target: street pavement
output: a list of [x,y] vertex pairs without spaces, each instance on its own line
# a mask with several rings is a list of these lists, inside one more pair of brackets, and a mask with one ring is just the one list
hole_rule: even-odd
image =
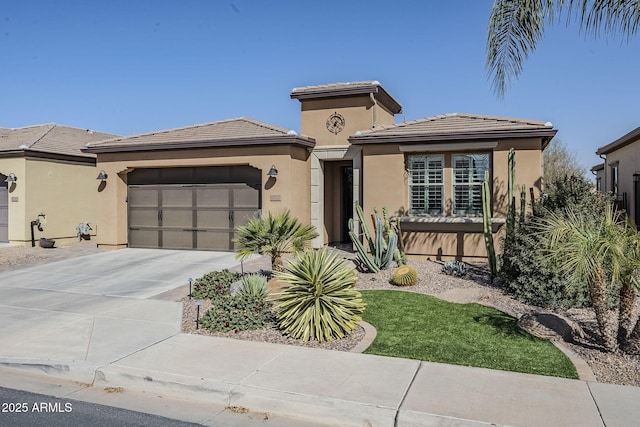
[[[635,426],[640,418],[640,388],[425,362],[413,360],[184,334],[180,333],[181,303],[157,299],[207,272],[238,266],[233,253],[124,249],[91,255],[0,273],[0,385],[11,387],[44,382],[37,391],[84,400],[108,393],[110,401],[133,410],[142,393],[148,406],[162,398],[165,404],[156,414],[206,425],[244,425],[447,426]],[[183,401],[179,406],[166,403]]]

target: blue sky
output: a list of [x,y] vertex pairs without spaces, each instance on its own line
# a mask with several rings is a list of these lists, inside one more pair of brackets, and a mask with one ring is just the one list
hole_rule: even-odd
[[524,73],[501,100],[494,95],[485,67],[486,31],[492,0],[427,1],[314,1],[184,0],[36,1],[25,0],[3,4],[0,14],[0,127],[17,127],[50,122],[126,135],[244,116],[299,130],[299,103],[288,96],[292,87],[335,82],[378,80],[404,107],[396,121],[411,120],[439,114],[458,112],[511,116],[552,122],[559,130],[558,136],[575,152],[577,161],[587,168],[600,162],[594,151],[640,125],[637,104],[640,99],[640,37],[626,42],[618,35],[595,41],[580,34],[576,26],[558,25],[548,30],[540,47],[525,64]]

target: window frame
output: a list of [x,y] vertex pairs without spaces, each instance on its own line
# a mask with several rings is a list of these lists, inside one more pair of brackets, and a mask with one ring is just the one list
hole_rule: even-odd
[[[446,183],[445,172],[445,154],[434,154],[424,153],[422,154],[413,154],[409,155],[407,160],[408,164],[408,199],[409,211],[412,215],[431,216],[445,216],[445,188]],[[424,182],[420,183],[413,182],[414,169],[412,165],[415,159],[424,159],[425,163],[424,176]],[[440,170],[440,182],[430,182],[429,177],[429,158],[439,160],[441,164]],[[414,209],[414,187],[424,187],[424,198],[422,201],[424,204],[424,209],[420,212],[416,213]],[[431,209],[429,203],[429,188],[439,188],[440,205],[438,213],[432,212],[436,209]]]
[[[475,217],[482,216],[482,184],[484,180],[484,172],[488,171],[491,178],[491,156],[489,152],[469,152],[467,153],[450,153],[451,169],[451,180],[450,184],[451,192],[451,216],[462,217]],[[472,156],[486,156],[486,169],[480,169],[480,174],[472,173],[473,167],[466,168],[467,182],[457,181],[456,173],[460,168],[455,167],[457,158],[469,158]],[[463,187],[468,186],[468,195],[467,208],[465,212],[458,212],[456,187]],[[480,205],[479,209],[473,209],[473,200],[472,189],[478,192],[480,199]],[[479,169],[477,166],[475,169]]]
[[[468,174],[469,179],[475,176],[475,180],[467,184],[477,188],[481,198],[482,184],[484,177],[484,170],[489,171],[489,178],[491,183],[493,178],[493,151],[472,151],[468,152],[441,152],[437,153],[421,152],[407,153],[405,157],[408,189],[408,215],[419,217],[462,218],[476,218],[482,216],[482,210],[468,210],[462,213],[456,213],[455,200],[455,187],[465,184],[456,182],[456,175],[455,161],[456,157],[486,156],[486,168],[477,174]],[[429,183],[428,163],[429,158],[441,160],[441,182]],[[440,208],[438,213],[429,208],[428,186],[436,186],[440,188]],[[425,168],[422,175],[423,182],[414,182],[414,175],[417,171],[413,166],[414,160],[424,159]],[[413,189],[418,186],[425,188],[422,194],[424,207],[419,211],[414,208],[415,193]],[[467,206],[473,206],[472,201]],[[446,173],[449,168],[451,173]]]

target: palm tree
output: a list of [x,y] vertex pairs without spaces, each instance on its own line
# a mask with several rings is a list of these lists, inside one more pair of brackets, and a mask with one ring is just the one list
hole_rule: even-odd
[[[637,277],[637,273],[640,268],[640,237],[634,224],[627,223],[625,236],[625,265],[622,271],[618,323],[618,330],[617,339],[620,347],[629,352],[637,352],[636,348],[640,343],[638,341],[640,330],[640,321],[637,321],[635,329],[633,325],[633,311],[636,299],[636,289],[640,287]],[[639,329],[634,336],[632,330]]]
[[271,256],[272,271],[283,271],[282,254],[289,251],[298,252],[304,249],[318,234],[312,225],[304,224],[291,215],[290,211],[286,211],[275,216],[270,212],[263,216],[253,218],[244,225],[238,228],[237,232],[238,238],[233,240],[237,245],[236,252],[238,258],[245,258],[254,253]]
[[507,83],[516,79],[522,71],[522,64],[535,49],[542,38],[546,26],[554,24],[562,16],[566,16],[568,24],[571,18],[579,22],[581,31],[597,38],[601,33],[608,34],[618,32],[628,39],[636,33],[640,24],[640,0],[494,0],[489,22],[487,41],[487,67],[493,76],[493,86],[498,96],[502,97],[506,90]]
[[626,244],[625,237],[626,229],[621,225],[624,223],[619,213],[614,211],[612,205],[607,203],[604,207],[601,216],[588,212],[577,212],[569,208],[563,213],[553,213],[540,220],[541,237],[546,241],[548,253],[557,264],[557,268],[574,279],[588,284],[591,302],[595,312],[600,334],[608,351],[616,351],[618,348],[615,321],[609,316],[607,291],[610,285],[622,279],[629,264],[625,255]]

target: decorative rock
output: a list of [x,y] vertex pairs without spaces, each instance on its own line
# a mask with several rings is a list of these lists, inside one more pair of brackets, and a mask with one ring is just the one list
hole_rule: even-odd
[[575,342],[578,337],[584,339],[585,335],[583,330],[577,323],[566,317],[553,313],[547,313],[535,312],[522,315],[517,322],[518,326],[535,336],[545,339],[554,339],[558,337],[569,343]]

